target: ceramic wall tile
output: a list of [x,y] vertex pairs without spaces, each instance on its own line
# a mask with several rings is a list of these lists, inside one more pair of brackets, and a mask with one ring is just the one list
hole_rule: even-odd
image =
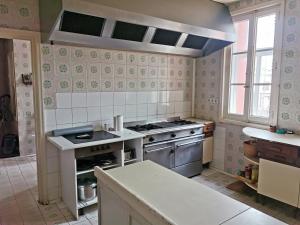
[[100,107],[91,107],[87,108],[87,121],[90,122],[100,121],[101,119],[101,112]]
[[102,50],[101,53],[101,61],[105,63],[112,63],[113,61],[113,55],[114,51],[108,50]]
[[[21,82],[22,78],[22,74],[27,74],[32,73],[31,50],[31,45],[29,41],[17,40],[13,40],[13,54],[15,66],[15,82],[16,98],[18,121],[19,150],[21,156],[35,154],[36,150],[35,151],[34,131],[35,133],[34,124],[34,118],[33,95],[33,89],[32,85],[25,85]],[[56,93],[55,78],[53,75],[53,61],[51,61],[50,50],[49,53],[46,57],[48,61],[45,71],[42,71],[43,74],[42,85],[44,95],[43,96],[43,106],[47,109],[55,109],[56,106],[55,91]],[[42,70],[45,65],[46,64],[42,64]],[[46,63],[45,59],[42,63]],[[26,8],[21,8],[24,10]]]
[[138,66],[137,71],[139,80],[140,79],[144,79],[148,77],[148,66]]
[[48,93],[56,93],[56,78],[53,76],[48,75],[44,75],[43,77],[42,86],[43,90]]
[[138,56],[138,65],[141,66],[148,66],[148,54],[144,53],[139,53]]
[[71,93],[56,93],[56,104],[57,108],[71,108],[72,106],[72,97]]
[[154,67],[159,66],[159,56],[156,54],[150,54],[149,57],[149,66],[153,66]]
[[101,81],[101,91],[107,92],[110,91],[108,92],[113,92],[114,90],[114,79],[109,79],[103,78]]
[[[43,89],[43,97],[46,120],[45,130],[49,131],[56,129],[80,126],[88,124],[92,124],[100,128],[107,124],[112,127],[114,115],[124,115],[124,121],[130,121],[143,120],[154,121],[158,119],[164,119],[170,116],[187,116],[191,114],[186,108],[190,106],[191,94],[184,98],[179,104],[183,107],[175,113],[175,94],[171,94],[166,90],[191,90],[192,74],[187,76],[187,71],[191,68],[184,63],[191,60],[186,57],[182,57],[184,65],[178,66],[178,58],[174,56],[132,52],[118,51],[106,49],[83,48],[79,47],[43,44],[41,47],[41,58]],[[182,78],[175,74],[179,67],[182,72]],[[60,198],[55,189],[56,200]],[[162,90],[162,95],[157,93]],[[169,69],[169,64],[171,69],[171,75]]]
[[86,92],[86,76],[84,75],[74,75],[73,77],[72,75],[73,85],[73,92]]
[[138,63],[138,54],[136,53],[131,52],[127,52],[127,65],[137,65]]
[[63,75],[65,76],[57,76],[56,79],[56,86],[57,92],[71,92],[72,90],[72,77],[68,75]]
[[87,92],[95,92],[100,91],[101,87],[101,85],[100,76],[96,74],[97,75],[93,74],[88,74],[86,82],[86,88]]
[[92,63],[99,63],[101,60],[101,50],[91,48],[87,48],[89,49],[86,49],[86,56],[87,62]]
[[115,92],[121,92],[126,91],[127,87],[126,79],[115,79],[114,82],[114,88]]
[[126,52],[122,51],[114,51],[113,54],[113,61],[114,63],[119,65],[120,64],[125,65],[126,63]]
[[114,64],[104,64],[102,65],[101,78],[104,79],[113,79],[114,77]]
[[100,107],[101,103],[101,93],[99,92],[95,92],[93,93],[88,93],[86,94],[87,102],[87,107]]
[[137,91],[138,89],[138,84],[137,79],[128,79],[126,80],[127,86],[127,91]]
[[127,67],[126,78],[129,79],[137,79],[138,77],[138,72],[137,68],[138,69],[136,65],[128,65]]
[[114,77],[117,79],[122,79],[126,78],[127,71],[126,66],[126,65],[115,64],[114,69]]

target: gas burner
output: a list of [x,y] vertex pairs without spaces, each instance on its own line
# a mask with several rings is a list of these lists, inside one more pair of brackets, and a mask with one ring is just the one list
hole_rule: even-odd
[[155,129],[158,129],[163,128],[159,126],[154,124],[146,124],[144,125],[138,125],[130,127],[127,127],[127,129],[128,129],[139,132],[142,131],[147,131]]
[[174,120],[176,121],[164,122],[160,122],[147,124],[143,125],[139,125],[128,127],[127,128],[134,131],[139,132],[147,131],[157,129],[165,128],[169,128],[181,126],[195,124],[194,122],[183,120]]
[[195,122],[184,120],[177,120],[170,122],[177,125],[186,125],[195,124]]

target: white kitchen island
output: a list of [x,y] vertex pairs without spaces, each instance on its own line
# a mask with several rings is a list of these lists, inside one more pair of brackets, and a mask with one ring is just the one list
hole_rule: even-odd
[[145,161],[123,167],[105,171],[98,167],[95,170],[95,174],[98,180],[98,186],[101,198],[99,206],[99,225],[202,225],[237,224],[260,225],[281,225],[285,224],[246,205],[228,197],[190,179],[184,177],[160,166],[150,161]]

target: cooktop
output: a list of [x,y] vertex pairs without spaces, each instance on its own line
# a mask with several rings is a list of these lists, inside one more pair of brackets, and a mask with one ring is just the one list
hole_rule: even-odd
[[80,133],[76,134],[64,135],[62,136],[74,144],[78,144],[90,142],[97,141],[106,140],[108,139],[119,138],[119,136],[112,134],[106,131],[93,131],[95,132]]
[[139,125],[128,127],[126,128],[137,132],[153,130],[154,129],[158,129],[174,127],[182,126],[191,124],[195,124],[195,123],[190,121],[184,120],[175,120],[177,121],[164,122],[160,122],[147,124],[143,125]]

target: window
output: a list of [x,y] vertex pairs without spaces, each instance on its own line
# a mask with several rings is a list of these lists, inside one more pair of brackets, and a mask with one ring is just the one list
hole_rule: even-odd
[[237,41],[225,50],[225,69],[223,109],[223,114],[226,119],[262,124],[273,123],[275,117],[273,114],[277,109],[271,108],[277,106],[278,96],[278,88],[275,84],[277,70],[276,66],[278,60],[275,54],[275,46],[280,46],[276,43],[279,42],[279,31],[278,26],[279,22],[279,10],[274,8],[273,9],[258,11],[234,17],[234,24],[237,35]]

